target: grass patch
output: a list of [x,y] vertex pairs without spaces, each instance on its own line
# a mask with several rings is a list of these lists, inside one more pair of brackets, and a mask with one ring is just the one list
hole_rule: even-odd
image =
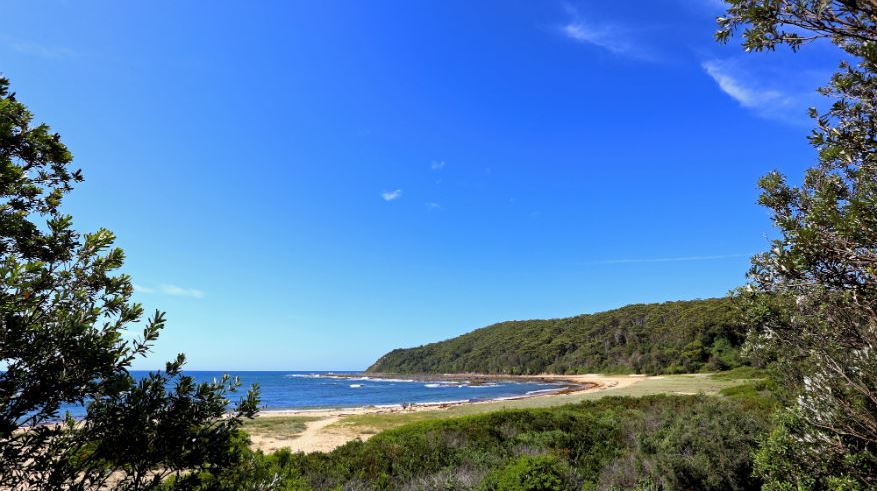
[[736,401],[749,410],[767,412],[771,412],[780,406],[780,401],[777,394],[778,388],[775,382],[770,379],[756,379],[740,385],[732,386],[724,389],[719,393],[723,396]]
[[394,428],[411,423],[441,419],[451,416],[449,411],[420,411],[422,412],[404,413],[378,413],[355,415],[346,417],[331,426],[352,429],[360,433],[371,434]]
[[243,428],[248,434],[255,436],[265,436],[280,440],[285,439],[291,439],[295,438],[305,430],[308,422],[316,421],[323,418],[312,416],[272,416],[270,417],[258,417],[254,419],[245,421]]
[[733,380],[747,380],[768,378],[768,374],[767,370],[748,366],[742,366],[731,370],[715,373],[711,375],[711,378],[718,380],[724,380],[728,381]]

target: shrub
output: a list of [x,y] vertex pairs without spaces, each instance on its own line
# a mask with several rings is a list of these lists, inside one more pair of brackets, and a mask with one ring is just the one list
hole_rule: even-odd
[[768,411],[753,410],[731,399],[702,396],[652,396],[640,398],[613,397],[555,408],[498,411],[481,415],[419,422],[382,432],[365,442],[355,440],[329,453],[295,454],[280,451],[270,455],[250,452],[239,466],[205,478],[189,489],[436,489],[592,489],[701,489],[732,490],[757,489],[760,483],[751,477],[753,454],[758,438],[768,430]]
[[553,456],[537,456],[535,457],[522,457],[501,468],[490,473],[483,481],[479,489],[485,491],[560,491],[575,488],[570,477],[570,469],[564,462]]

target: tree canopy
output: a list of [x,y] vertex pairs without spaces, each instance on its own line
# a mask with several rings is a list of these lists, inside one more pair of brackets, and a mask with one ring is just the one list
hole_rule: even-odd
[[511,374],[615,372],[636,373],[677,373],[734,368],[741,363],[737,353],[747,332],[738,321],[738,313],[731,299],[701,300],[632,305],[606,312],[560,319],[516,321],[505,322],[482,328],[452,339],[415,348],[394,350],[382,357],[367,370],[374,372],[403,373],[436,373],[469,372]]
[[[80,171],[71,168],[72,154],[47,124],[35,123],[31,114],[9,89],[9,81],[0,77],[0,371],[0,488],[55,489],[88,489],[101,487],[111,476],[116,486],[140,489],[154,485],[168,472],[211,467],[227,460],[242,417],[254,415],[258,402],[256,387],[241,398],[230,417],[226,417],[228,394],[239,388],[239,381],[227,377],[212,384],[196,384],[181,372],[184,355],[167,364],[166,371],[137,380],[128,372],[134,359],[145,356],[165,325],[164,314],[157,312],[143,323],[143,306],[131,300],[133,288],[130,276],[116,273],[123,264],[124,252],[113,245],[114,235],[105,229],[83,234],[73,229],[73,218],[60,210],[63,199],[83,177]],[[87,404],[87,416],[77,422],[59,413],[64,404]],[[131,339],[129,332],[141,325],[141,336]]]
[[793,184],[777,171],[762,177],[760,203],[768,208],[781,235],[769,251],[754,257],[747,290],[751,302],[746,314],[755,328],[750,338],[752,352],[766,358],[774,357],[792,395],[787,409],[779,418],[782,423],[762,450],[759,471],[768,479],[771,489],[812,488],[860,489],[877,487],[877,263],[877,4],[871,0],[730,0],[727,15],[718,19],[717,39],[727,42],[734,33],[742,30],[743,46],[750,51],[772,50],[785,45],[796,51],[812,42],[827,40],[846,52],[837,72],[820,92],[831,99],[831,106],[824,114],[811,109],[816,126],[809,138],[818,155],[818,164],[807,170],[801,183]]

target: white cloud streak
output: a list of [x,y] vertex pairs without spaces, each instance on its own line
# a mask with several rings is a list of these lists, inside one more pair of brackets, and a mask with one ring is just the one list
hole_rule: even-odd
[[[818,106],[824,102],[813,88],[819,84],[820,78],[811,73],[799,73],[792,77],[790,68],[767,67],[747,64],[741,60],[729,59],[704,61],[701,65],[704,71],[717,85],[720,90],[733,99],[742,107],[751,111],[759,117],[797,126],[809,124],[810,120],[807,116],[807,107]],[[775,88],[778,80],[784,81],[782,88]]]
[[579,21],[567,24],[561,28],[563,33],[569,38],[578,42],[587,43],[603,48],[615,54],[627,54],[631,52],[632,48],[619,34],[615,28],[611,26],[589,26]]
[[28,42],[14,42],[9,45],[13,48],[12,49],[22,54],[50,59],[56,59],[67,58],[73,56],[74,52],[67,48],[59,48],[51,47],[36,43]]
[[446,166],[446,162],[444,161],[433,161],[431,164],[431,168],[433,171],[437,171],[442,169]]
[[156,287],[148,287],[134,283],[133,285],[136,292],[148,294],[156,293],[170,296],[196,298],[202,298],[206,295],[204,291],[192,288],[186,288],[171,284],[163,284]]
[[155,289],[143,286],[136,283],[133,283],[133,287],[135,291],[143,293],[154,293]]
[[772,105],[788,103],[788,98],[778,90],[761,89],[741,80],[738,75],[734,74],[727,65],[717,60],[711,60],[702,63],[702,67],[706,72],[718,85],[721,90],[745,107],[750,108],[760,108]]
[[402,189],[397,189],[392,191],[386,191],[381,194],[383,200],[388,202],[396,200],[402,197]]
[[202,291],[197,289],[185,288],[174,285],[167,284],[161,286],[160,289],[162,293],[173,296],[186,297],[199,298],[203,298],[206,294]]
[[589,44],[603,49],[613,54],[645,61],[657,61],[656,56],[639,41],[633,30],[621,25],[602,22],[596,22],[584,19],[576,8],[568,4],[563,6],[571,18],[566,24],[559,26],[560,33],[569,39],[584,44]]

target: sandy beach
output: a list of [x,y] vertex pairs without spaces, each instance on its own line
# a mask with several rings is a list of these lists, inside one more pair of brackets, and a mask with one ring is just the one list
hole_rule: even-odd
[[[620,375],[616,376],[592,374],[580,375],[559,375],[549,374],[526,376],[506,376],[475,374],[451,374],[432,376],[440,379],[459,378],[486,380],[538,380],[569,384],[554,392],[532,394],[491,401],[463,402],[388,406],[384,407],[368,407],[344,409],[310,410],[281,410],[261,412],[258,418],[283,418],[306,417],[303,431],[291,437],[286,436],[282,437],[269,433],[251,433],[252,447],[268,453],[283,448],[287,448],[294,452],[329,451],[354,439],[366,440],[376,432],[368,428],[342,424],[345,419],[365,415],[400,415],[452,410],[461,406],[496,405],[500,402],[527,399],[540,399],[563,398],[573,395],[623,389],[648,379],[657,378],[640,375]],[[486,411],[492,408],[484,407]]]

